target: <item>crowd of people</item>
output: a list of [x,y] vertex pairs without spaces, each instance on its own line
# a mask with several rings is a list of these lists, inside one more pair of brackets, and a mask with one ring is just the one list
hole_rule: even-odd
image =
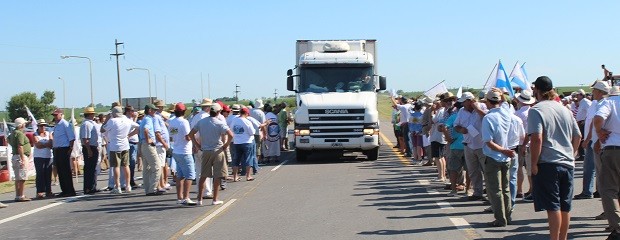
[[[458,98],[448,91],[433,98],[425,96],[411,99],[393,96],[392,122],[398,141],[395,147],[403,156],[410,157],[414,165],[436,166],[438,176],[434,181],[447,184],[448,196],[453,197],[463,194],[470,201],[485,201],[492,205],[483,211],[494,214],[494,220],[488,224],[492,227],[503,227],[512,223],[512,213],[518,197],[527,202],[534,202],[534,211],[547,211],[550,239],[566,239],[569,227],[572,199],[602,198],[602,213],[594,218],[600,220],[607,219],[608,225],[605,231],[611,232],[608,239],[620,239],[620,210],[618,197],[620,192],[620,99],[618,86],[610,86],[609,82],[597,80],[591,85],[592,93],[580,90],[561,98],[554,89],[551,79],[541,75],[533,84],[532,88],[521,91],[510,98],[504,89],[493,88],[476,96],[470,92],[465,92]],[[582,192],[573,196],[575,160],[583,160],[583,181]],[[523,182],[527,179],[529,188],[525,191]]]
[[[11,159],[15,178],[15,202],[31,202],[25,193],[25,182],[27,178],[27,163],[33,156],[36,170],[36,199],[77,196],[72,177],[80,172],[76,159],[83,158],[83,194],[93,194],[108,191],[112,194],[132,193],[136,188],[142,188],[146,196],[163,195],[175,185],[177,204],[190,205],[202,205],[203,199],[212,199],[212,205],[224,204],[218,193],[227,188],[227,181],[238,182],[244,177],[246,181],[254,181],[254,176],[260,169],[259,164],[278,162],[282,151],[288,151],[287,128],[291,121],[284,102],[275,105],[265,104],[258,98],[247,106],[237,104],[229,105],[206,98],[190,109],[180,102],[167,107],[163,100],[157,100],[138,111],[131,106],[124,106],[115,101],[107,114],[96,114],[94,107],[85,107],[83,114],[84,119],[77,130],[66,120],[62,109],[57,109],[51,113],[54,124],[51,132],[46,131],[47,123],[43,120],[38,120],[38,128],[34,135],[34,142],[29,141],[24,132],[28,122],[23,118],[14,119],[16,129],[8,136],[8,142],[12,149],[13,155]],[[61,192],[54,194],[52,190],[52,168],[57,170]],[[109,174],[108,187],[102,188],[97,187],[97,177],[105,171]],[[142,170],[143,184],[136,184],[135,172]],[[189,193],[193,185],[197,185],[197,196],[193,200]],[[0,208],[8,206],[0,203]],[[232,175],[228,170],[232,166]],[[108,166],[102,170],[102,165]]]

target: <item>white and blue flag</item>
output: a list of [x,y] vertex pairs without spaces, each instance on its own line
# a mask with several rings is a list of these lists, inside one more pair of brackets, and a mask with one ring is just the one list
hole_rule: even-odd
[[495,87],[496,87],[503,90],[501,91],[507,92],[512,97],[514,96],[514,92],[511,86],[510,81],[508,81],[508,77],[500,60],[498,66],[498,68],[496,78],[496,82]]
[[511,82],[516,84],[523,90],[530,90],[531,86],[527,76],[527,74],[524,67],[525,63],[518,67],[517,68],[518,64],[516,65],[508,79],[511,79]]

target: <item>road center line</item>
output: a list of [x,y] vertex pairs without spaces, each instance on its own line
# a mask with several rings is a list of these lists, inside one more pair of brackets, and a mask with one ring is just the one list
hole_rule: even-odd
[[15,220],[35,213],[54,207],[64,204],[64,203],[73,202],[80,198],[87,196],[85,195],[80,195],[82,196],[71,197],[59,202],[57,202],[44,206],[25,212],[11,217],[0,220],[0,224],[1,224]]
[[286,160],[284,161],[277,166],[270,170],[273,171],[271,172],[275,171],[288,162],[290,160]]
[[451,203],[445,202],[436,202],[437,205],[442,209],[455,209],[449,204]]
[[234,203],[237,199],[232,199],[230,200],[215,211],[206,217],[191,228],[187,230],[187,231],[182,234],[186,236],[190,235],[216,216],[227,208]]
[[465,232],[466,237],[469,239],[478,239],[482,237],[471,227],[471,225],[463,218],[449,218],[453,225],[459,229]]

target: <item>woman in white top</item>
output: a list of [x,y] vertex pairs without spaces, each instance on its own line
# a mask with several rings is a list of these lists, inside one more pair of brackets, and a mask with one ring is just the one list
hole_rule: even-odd
[[52,197],[53,195],[51,188],[52,162],[52,134],[46,131],[47,124],[44,119],[40,119],[38,123],[38,128],[35,134],[34,141],[34,148],[33,153],[36,172],[36,182],[37,198],[43,198],[44,194],[48,197]]

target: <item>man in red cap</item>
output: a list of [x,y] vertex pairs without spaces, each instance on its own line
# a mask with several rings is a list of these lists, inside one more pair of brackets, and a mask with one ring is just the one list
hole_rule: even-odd
[[196,202],[192,201],[189,196],[190,189],[193,181],[196,178],[195,167],[192,154],[192,143],[190,138],[188,135],[190,131],[190,126],[189,121],[184,118],[186,108],[183,103],[180,102],[175,105],[174,112],[175,117],[169,121],[169,131],[172,139],[173,147],[172,154],[177,166],[177,171],[176,175],[177,181],[176,185],[177,193],[177,203],[185,205],[196,205]]

